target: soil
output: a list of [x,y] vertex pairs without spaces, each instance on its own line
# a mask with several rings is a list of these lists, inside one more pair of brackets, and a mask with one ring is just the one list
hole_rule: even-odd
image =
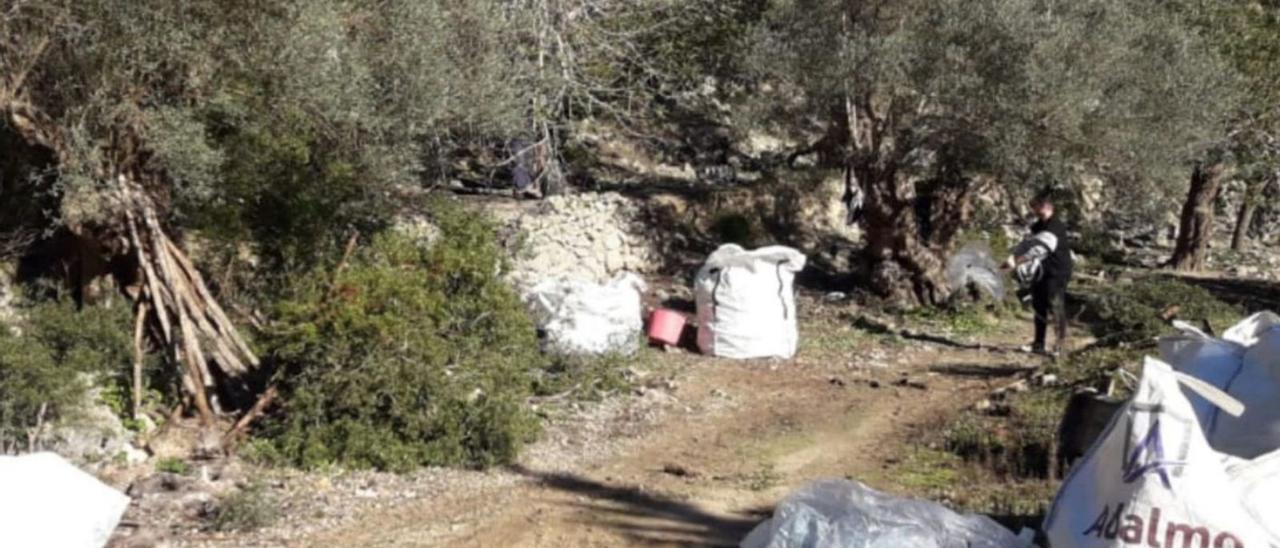
[[[338,527],[294,540],[289,544],[335,546],[735,546],[789,492],[817,478],[848,477],[895,492],[891,466],[925,428],[971,404],[1027,367],[1035,367],[1036,358],[1012,352],[867,334],[848,328],[847,312],[836,314],[810,297],[812,312],[802,328],[811,342],[795,360],[735,362],[681,353],[661,356],[677,370],[661,399],[667,403],[644,420],[616,422],[604,446],[573,445],[584,440],[565,430],[529,450],[517,465],[491,474],[466,489],[362,513]],[[1011,344],[1022,337],[1026,327],[1013,321],[982,335],[983,342]],[[652,398],[640,397],[629,405],[639,410]]]

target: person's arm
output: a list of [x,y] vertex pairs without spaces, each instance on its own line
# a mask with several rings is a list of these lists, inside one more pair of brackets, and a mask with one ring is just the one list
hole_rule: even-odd
[[1012,250],[1011,254],[1002,267],[1007,270],[1033,260],[1043,259],[1056,250],[1058,243],[1058,237],[1049,230],[1043,230],[1021,242]]

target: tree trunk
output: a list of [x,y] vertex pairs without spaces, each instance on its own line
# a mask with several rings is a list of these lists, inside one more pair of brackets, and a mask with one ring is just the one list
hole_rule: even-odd
[[972,198],[982,187],[978,184],[957,174],[949,174],[917,185],[916,190],[917,213],[921,224],[921,236],[923,241],[943,255],[949,255],[953,250],[957,235],[967,227],[972,219],[974,211]]
[[872,289],[898,304],[930,306],[942,302],[946,296],[942,259],[922,236],[916,209],[915,196],[909,185],[900,180],[895,172],[864,168],[855,170],[864,185],[865,196],[864,207],[867,244],[865,252],[870,269]]
[[1257,195],[1265,185],[1251,183],[1245,187],[1244,194],[1235,224],[1231,245],[1231,249],[1238,252],[1243,250],[1248,237],[1248,232],[1258,205]]
[[1214,217],[1214,205],[1221,187],[1222,165],[1216,163],[1208,165],[1197,164],[1193,170],[1188,196],[1182,210],[1179,230],[1175,250],[1170,262],[1175,269],[1183,271],[1195,271],[1203,268],[1211,236]]

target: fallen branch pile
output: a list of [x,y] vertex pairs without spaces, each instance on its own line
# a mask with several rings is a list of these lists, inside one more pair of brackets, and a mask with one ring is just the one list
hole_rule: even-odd
[[[136,255],[144,280],[139,298],[139,323],[145,322],[147,314],[153,314],[159,328],[159,335],[174,361],[184,365],[183,384],[205,424],[211,424],[217,405],[216,399],[209,396],[216,383],[209,365],[215,366],[227,377],[239,377],[260,362],[221,307],[210,293],[199,271],[160,226],[153,202],[136,183],[122,175],[117,178],[119,204],[127,224],[129,249]],[[135,366],[134,383],[140,383],[139,362]],[[135,386],[135,394],[141,394],[141,386]]]

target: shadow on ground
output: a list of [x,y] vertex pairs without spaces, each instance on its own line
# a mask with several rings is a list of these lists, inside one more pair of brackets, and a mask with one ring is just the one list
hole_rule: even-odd
[[727,517],[707,512],[689,503],[666,496],[646,492],[636,487],[609,485],[574,474],[539,472],[518,465],[511,467],[511,471],[537,482],[543,487],[579,495],[573,506],[592,516],[583,520],[586,525],[610,529],[637,544],[655,544],[685,546],[736,546],[754,526],[769,517],[771,509],[752,510],[735,517]]
[[892,335],[913,341],[932,344],[962,350],[977,350],[995,353],[1017,353],[1018,349],[1001,346],[960,341],[943,336],[920,332],[908,329],[900,329],[878,320],[864,315],[849,315],[848,318],[854,328],[876,335]]
[[993,364],[967,363],[934,364],[928,367],[928,371],[958,377],[968,377],[982,379],[1009,377],[1038,370],[1036,364],[1032,363],[1027,364],[1019,363]]
[[1191,276],[1173,275],[1168,276],[1180,281],[1203,288],[1225,302],[1244,307],[1250,314],[1266,310],[1280,312],[1280,283],[1263,280],[1259,280],[1228,278],[1206,278]]

